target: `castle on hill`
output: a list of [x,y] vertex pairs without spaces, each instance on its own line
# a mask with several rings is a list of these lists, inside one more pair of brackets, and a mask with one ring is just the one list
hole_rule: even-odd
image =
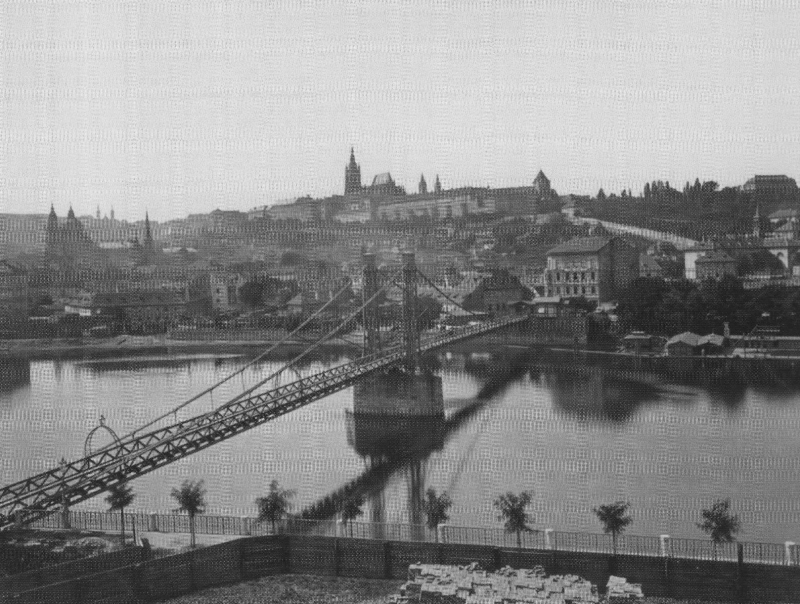
[[294,219],[303,221],[324,220],[333,220],[346,223],[376,221],[388,222],[403,221],[434,221],[466,217],[472,215],[501,214],[511,216],[533,215],[556,207],[558,198],[545,174],[540,170],[531,185],[505,188],[474,187],[444,188],[437,173],[432,191],[422,173],[415,193],[408,193],[404,187],[397,184],[389,172],[378,173],[367,186],[362,183],[361,165],[357,163],[353,147],[345,167],[343,195],[336,195],[324,199],[300,198],[293,203],[271,206],[263,212],[272,219]]

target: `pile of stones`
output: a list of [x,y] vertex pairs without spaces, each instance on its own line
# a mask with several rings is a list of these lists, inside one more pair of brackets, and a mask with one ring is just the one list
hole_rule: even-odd
[[414,564],[409,567],[408,581],[402,586],[400,595],[391,596],[390,604],[428,603],[439,604],[597,604],[601,601],[596,586],[576,575],[559,575],[547,576],[541,565],[531,569],[514,569],[507,567],[490,574],[474,563],[467,566],[454,566],[423,564]]
[[606,600],[608,604],[634,604],[642,601],[644,597],[640,583],[636,584],[628,583],[625,578],[613,576],[610,576],[607,583]]

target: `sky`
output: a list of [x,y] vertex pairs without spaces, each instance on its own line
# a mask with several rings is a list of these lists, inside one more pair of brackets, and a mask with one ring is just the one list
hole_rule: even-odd
[[800,179],[800,2],[786,1],[462,1],[313,2],[181,0],[146,1],[60,0],[5,0],[0,5],[0,212],[46,213],[52,203],[62,216],[71,204],[79,215],[114,209],[118,218],[164,220],[219,208],[244,210],[299,195],[324,196],[343,192],[345,166],[352,145],[365,183],[386,170],[412,193],[423,172],[430,185],[438,173],[444,186],[524,186],[542,169],[560,193],[594,194],[598,191],[641,190],[645,181],[666,180],[678,188],[697,178],[736,186],[755,174],[785,174]]

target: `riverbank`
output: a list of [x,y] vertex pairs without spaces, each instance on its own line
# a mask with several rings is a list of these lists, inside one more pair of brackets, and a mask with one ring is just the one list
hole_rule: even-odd
[[[0,343],[0,358],[7,357],[31,359],[65,358],[63,359],[103,356],[116,352],[123,352],[133,354],[155,354],[216,352],[225,353],[238,352],[253,353],[266,349],[279,342],[275,340],[171,340],[165,335],[143,336],[125,336],[106,338],[66,338],[6,340]],[[298,352],[307,348],[308,342],[291,340],[281,344],[276,352]],[[323,349],[333,352],[343,352],[354,347],[338,342],[328,342],[321,345]]]

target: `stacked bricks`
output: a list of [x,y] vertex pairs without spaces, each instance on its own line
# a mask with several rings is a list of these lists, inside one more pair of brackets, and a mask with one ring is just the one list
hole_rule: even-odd
[[643,595],[641,585],[628,583],[625,578],[613,576],[610,576],[607,583],[607,590],[606,594],[607,604],[639,604],[643,599]]
[[576,575],[563,575],[546,576],[543,568],[539,565],[533,569],[514,569],[507,567],[491,574],[480,569],[476,562],[466,566],[456,566],[416,564],[410,566],[408,580],[401,589],[401,594],[390,598],[390,604],[432,603],[438,604],[598,604],[600,600],[596,586]]

